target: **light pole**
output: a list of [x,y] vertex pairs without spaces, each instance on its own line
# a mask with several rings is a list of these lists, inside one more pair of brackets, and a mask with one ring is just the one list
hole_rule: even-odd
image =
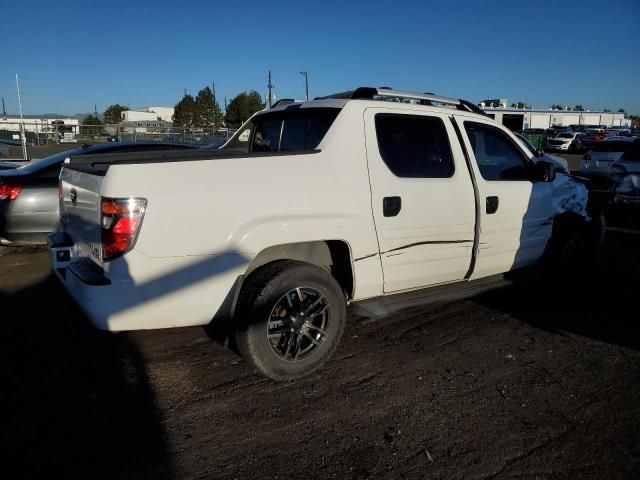
[[310,100],[309,99],[308,88],[308,71],[306,70],[302,71],[299,73],[305,77],[305,89],[306,101]]

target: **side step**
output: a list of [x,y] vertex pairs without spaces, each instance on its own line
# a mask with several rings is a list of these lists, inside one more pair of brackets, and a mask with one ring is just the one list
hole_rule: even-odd
[[409,308],[440,302],[448,302],[470,297],[498,288],[514,284],[519,275],[511,275],[500,274],[476,280],[458,282],[389,295],[358,301],[353,303],[356,312],[361,315],[369,317],[378,317]]

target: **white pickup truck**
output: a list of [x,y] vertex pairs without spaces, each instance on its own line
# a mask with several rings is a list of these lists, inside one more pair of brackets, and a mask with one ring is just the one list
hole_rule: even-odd
[[335,351],[344,329],[348,303],[374,315],[426,302],[470,295],[503,284],[507,273],[538,263],[546,253],[568,258],[583,245],[589,224],[586,187],[535,156],[510,132],[466,101],[426,94],[363,87],[352,92],[301,103],[282,103],[252,116],[220,150],[79,156],[66,159],[60,178],[61,231],[49,237],[53,270],[96,327],[113,331],[206,325],[232,320],[236,343],[243,356],[265,375],[281,381],[305,376],[320,366]]

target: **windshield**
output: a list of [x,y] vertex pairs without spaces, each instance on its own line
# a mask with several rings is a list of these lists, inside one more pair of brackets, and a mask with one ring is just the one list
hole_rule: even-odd
[[593,146],[592,150],[596,152],[624,152],[632,146],[632,142],[616,141],[601,141]]
[[558,138],[573,138],[573,134],[567,133],[563,133],[558,135]]
[[32,173],[36,172],[42,169],[47,168],[54,165],[58,163],[61,164],[67,156],[80,154],[83,149],[78,147],[77,149],[69,150],[47,157],[31,162],[28,164],[19,168],[20,172]]

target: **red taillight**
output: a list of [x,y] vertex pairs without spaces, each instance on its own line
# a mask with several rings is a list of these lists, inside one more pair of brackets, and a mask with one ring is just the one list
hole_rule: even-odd
[[17,198],[21,191],[23,187],[19,185],[1,184],[0,187],[0,200],[7,200],[5,199],[14,200]]
[[146,199],[136,198],[117,199],[103,198],[101,203],[102,245],[102,256],[103,260],[111,260],[126,253],[132,249],[134,245],[146,208]]

